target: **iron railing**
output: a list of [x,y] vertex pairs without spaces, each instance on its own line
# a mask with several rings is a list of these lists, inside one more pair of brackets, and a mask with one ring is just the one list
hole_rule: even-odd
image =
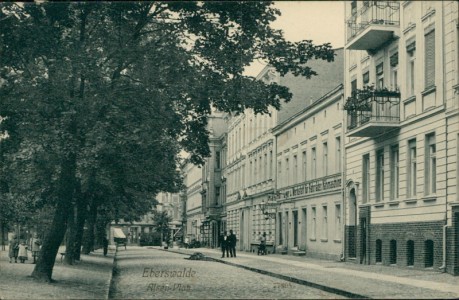
[[371,88],[364,88],[366,89],[353,91],[351,97],[348,98],[344,107],[347,112],[347,129],[350,130],[354,129],[366,124],[371,121],[381,123],[398,123],[400,120],[400,91],[390,91],[386,89],[379,90],[375,90]]
[[348,41],[357,35],[368,27],[372,24],[391,25],[400,25],[400,1],[362,1],[363,5],[360,10],[354,12],[347,21],[347,39]]

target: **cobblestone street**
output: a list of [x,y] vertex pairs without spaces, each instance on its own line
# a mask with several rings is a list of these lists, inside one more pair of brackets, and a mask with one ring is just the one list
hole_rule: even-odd
[[187,256],[158,250],[132,247],[127,250],[119,250],[117,256],[117,271],[114,276],[110,299],[143,299],[190,298],[199,299],[208,298],[245,299],[249,298],[264,299],[316,299],[343,298],[343,297],[316,289],[285,281],[238,268],[211,261],[198,261],[186,260]]

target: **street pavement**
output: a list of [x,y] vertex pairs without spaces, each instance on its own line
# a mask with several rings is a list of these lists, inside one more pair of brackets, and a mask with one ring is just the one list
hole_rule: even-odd
[[238,253],[236,258],[220,258],[221,252],[216,249],[197,248],[199,249],[172,249],[166,250],[186,254],[200,252],[224,263],[262,273],[272,274],[273,276],[280,275],[289,280],[320,287],[336,289],[342,292],[349,292],[351,299],[360,296],[368,298],[379,298],[432,299],[444,298],[449,299],[459,297],[459,278],[443,273],[427,270],[417,270],[377,265],[363,265],[293,256],[279,255],[278,254],[263,256],[245,252]]
[[119,251],[116,258],[116,269],[110,293],[110,299],[331,299],[341,299],[345,297],[317,289],[275,278],[236,267],[227,265],[214,261],[188,260],[186,256],[171,252],[151,248],[129,247],[127,251]]

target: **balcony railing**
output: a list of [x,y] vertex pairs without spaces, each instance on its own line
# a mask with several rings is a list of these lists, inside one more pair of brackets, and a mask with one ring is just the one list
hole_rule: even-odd
[[347,127],[349,136],[374,136],[383,133],[388,129],[398,128],[400,119],[400,91],[390,91],[386,89],[379,90],[375,90],[372,88],[364,88],[366,89],[353,91],[352,96],[348,98],[344,107],[347,112]]
[[363,5],[360,10],[353,12],[349,19],[347,21],[347,49],[364,50],[376,49],[385,42],[392,37],[395,28],[399,29],[400,25],[400,1],[362,1]]

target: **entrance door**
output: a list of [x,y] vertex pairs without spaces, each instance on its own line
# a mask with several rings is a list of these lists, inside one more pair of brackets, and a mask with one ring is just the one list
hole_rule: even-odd
[[351,189],[349,196],[349,218],[348,249],[348,254],[350,258],[355,258],[356,256],[357,240],[356,236],[357,220],[357,209],[356,200],[355,189]]
[[308,209],[304,208],[302,210],[302,216],[301,220],[302,224],[301,228],[301,236],[302,234],[301,241],[301,250],[306,250],[307,242],[307,210]]
[[289,213],[287,210],[285,213],[285,242],[284,246],[288,248],[289,248],[289,236],[290,232]]
[[361,245],[360,250],[361,248],[360,255],[360,263],[362,264],[366,264],[367,260],[366,254],[367,236],[367,222],[366,218],[361,218],[360,223],[360,227]]
[[293,235],[294,235],[293,239],[294,243],[293,245],[294,247],[298,247],[298,211],[293,211]]

